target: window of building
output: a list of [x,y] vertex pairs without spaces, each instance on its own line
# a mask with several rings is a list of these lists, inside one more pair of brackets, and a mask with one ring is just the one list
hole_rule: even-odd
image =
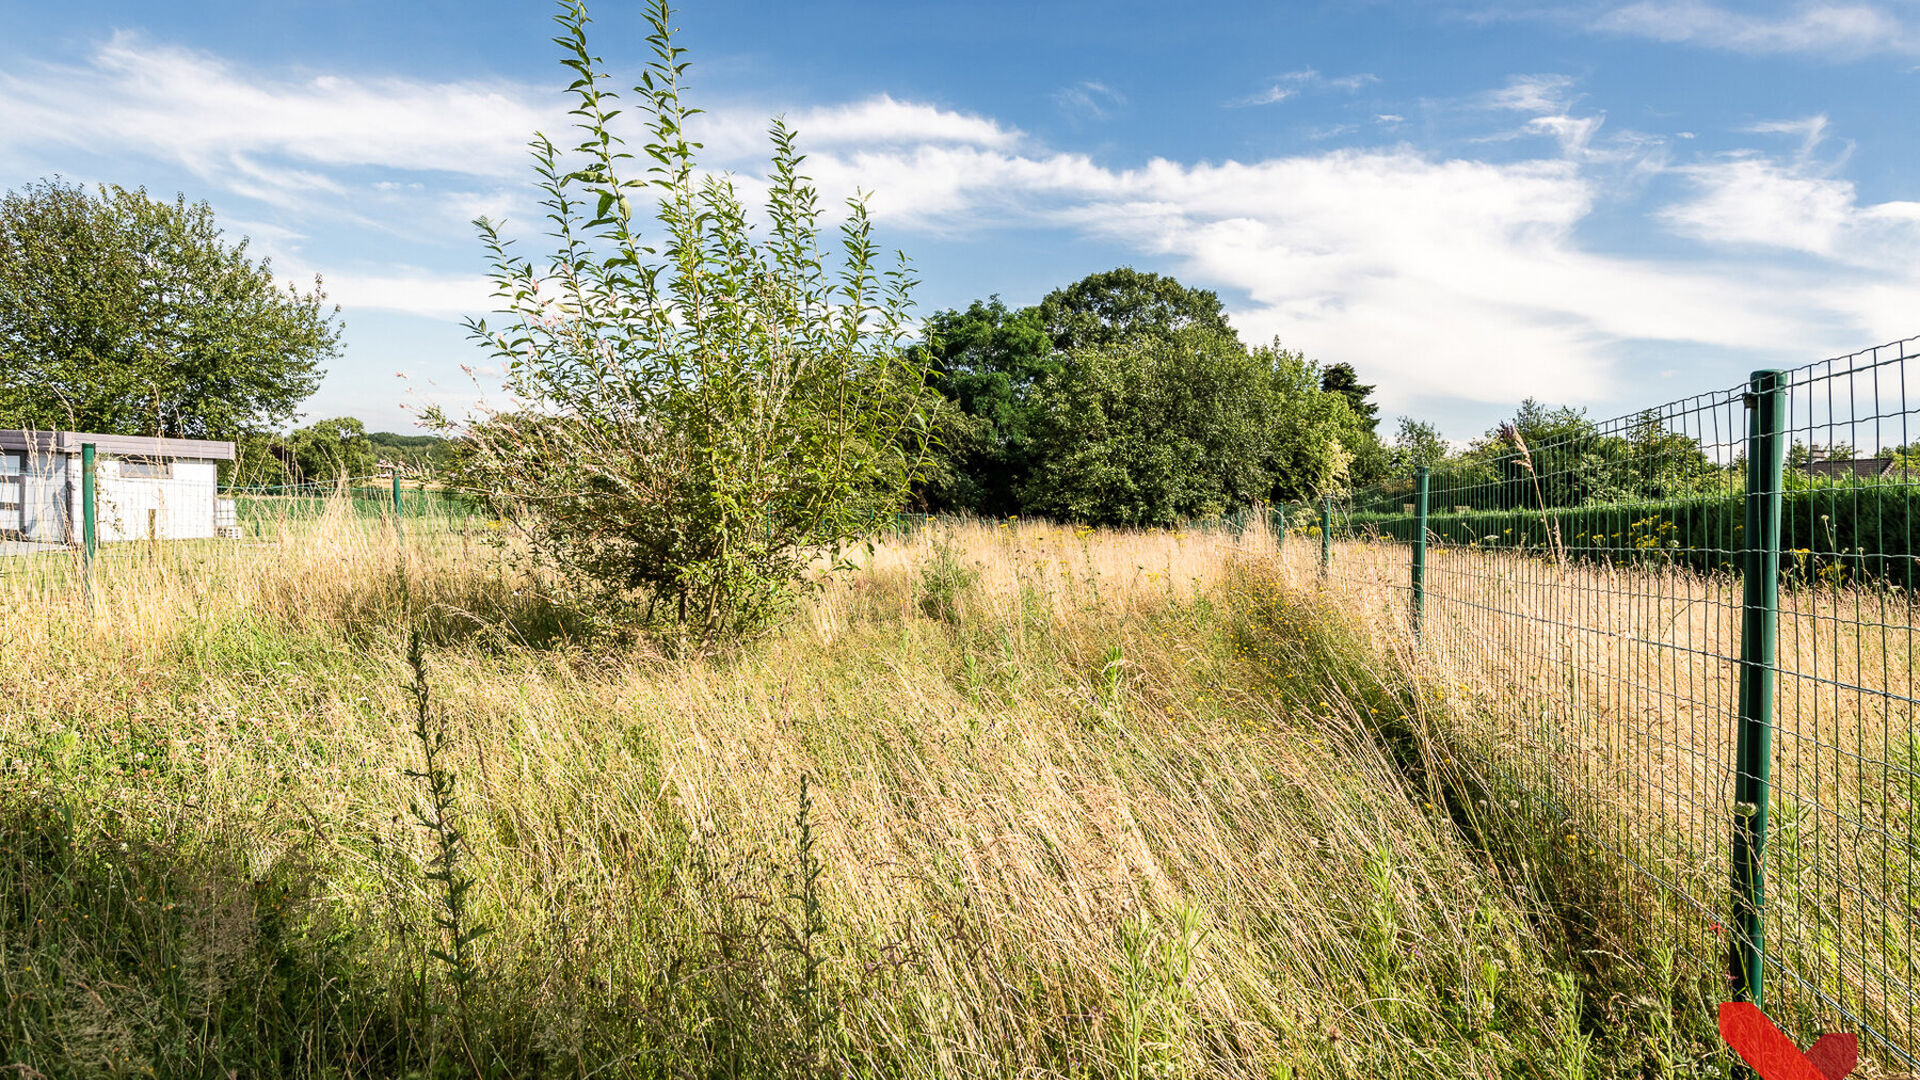
[[6,524],[0,524],[0,529],[18,529],[17,515],[21,505],[22,475],[24,468],[24,456],[16,453],[0,452],[0,512],[5,512]]
[[121,459],[119,474],[123,479],[166,479],[172,476],[172,463],[170,459],[128,457]]

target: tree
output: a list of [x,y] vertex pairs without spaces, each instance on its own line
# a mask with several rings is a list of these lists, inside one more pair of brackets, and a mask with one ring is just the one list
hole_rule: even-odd
[[370,432],[367,437],[372,446],[378,467],[399,467],[402,471],[416,475],[433,473],[444,467],[451,458],[451,442],[446,438],[431,434],[402,434],[390,432]]
[[206,203],[162,202],[116,186],[99,188],[97,197],[76,186],[48,179],[0,198],[0,426],[68,429],[104,433],[228,439],[283,424],[318,384],[320,362],[337,354],[340,332],[336,308],[327,309],[318,277],[310,293],[277,284],[268,261],[248,257],[246,240],[227,244]]
[[[766,628],[811,580],[810,567],[889,525],[927,463],[927,443],[941,399],[929,389],[925,356],[909,351],[903,333],[913,279],[905,263],[882,272],[863,201],[852,199],[837,239],[839,266],[829,266],[818,239],[820,207],[788,127],[774,121],[764,234],[753,226],[730,177],[701,172],[684,124],[693,110],[683,101],[684,51],[674,43],[665,0],[648,4],[650,60],[631,103],[646,134],[641,168],[609,122],[623,108],[588,43],[586,6],[569,0],[556,18],[580,139],[569,152],[536,135],[533,156],[554,250],[537,261],[512,254],[498,225],[478,220],[505,321],[469,323],[474,338],[503,363],[513,411],[456,425],[434,412],[429,419],[464,437],[457,477],[512,510],[534,556],[597,617],[628,622],[665,612],[673,636],[702,643]],[[651,237],[643,201],[651,198]]]
[[1351,411],[1355,414],[1370,433],[1376,430],[1378,419],[1378,406],[1368,400],[1377,386],[1359,383],[1352,364],[1342,362],[1325,367],[1321,373],[1321,389],[1327,392],[1338,393],[1347,399]]
[[931,509],[960,509],[994,517],[1019,511],[1015,492],[1029,473],[1028,445],[1032,399],[1038,387],[1056,372],[1065,358],[1054,351],[1035,307],[1011,311],[995,296],[984,302],[975,300],[965,312],[950,310],[935,313],[926,323],[926,349],[930,357],[930,383],[970,421],[964,434],[948,438],[944,456],[947,467],[937,483],[929,485],[927,503]]
[[1069,352],[1080,349],[1129,344],[1143,338],[1171,341],[1184,332],[1196,331],[1218,335],[1238,344],[1239,339],[1226,320],[1221,301],[1212,291],[1188,288],[1171,277],[1125,267],[1092,275],[1047,295],[1038,306],[1039,320],[1058,351]]
[[1275,345],[1251,351],[1209,330],[1187,330],[1165,340],[1149,335],[1126,345],[1077,352],[1036,393],[1031,446],[1032,472],[1019,492],[1023,507],[1033,513],[1090,523],[1158,526],[1237,509],[1258,500],[1301,500],[1348,484],[1354,443],[1368,435],[1341,395],[1320,391],[1318,368],[1298,354]]
[[1187,333],[1165,341],[1150,336],[1122,345],[1082,350],[1040,390],[1033,420],[1032,473],[1020,492],[1022,505],[1035,514],[1088,523],[1159,527],[1244,506],[1265,496],[1271,481],[1262,450],[1272,419],[1266,377],[1257,360],[1237,345],[1211,333]]
[[360,420],[348,417],[322,420],[293,432],[287,441],[288,452],[292,460],[294,477],[299,482],[331,482],[350,477],[365,477],[374,473],[378,466],[375,449]]
[[1400,417],[1392,449],[1392,469],[1398,475],[1410,475],[1419,466],[1433,467],[1444,461],[1450,452],[1448,444],[1434,425],[1407,417]]
[[1322,370],[1298,351],[1285,349],[1277,341],[1256,351],[1267,374],[1267,394],[1275,405],[1263,450],[1272,482],[1267,498],[1275,502],[1307,501],[1347,489],[1373,478],[1358,472],[1356,458],[1358,449],[1379,444],[1352,411],[1344,395],[1322,391]]

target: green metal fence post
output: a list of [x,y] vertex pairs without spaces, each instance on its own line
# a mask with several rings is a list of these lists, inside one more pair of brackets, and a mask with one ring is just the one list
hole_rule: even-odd
[[1422,465],[1417,468],[1415,491],[1415,534],[1413,540],[1411,572],[1411,619],[1415,641],[1420,639],[1424,609],[1424,582],[1427,552],[1429,471],[1428,466]]
[[1323,578],[1330,568],[1331,554],[1331,526],[1332,522],[1331,495],[1323,496],[1320,515],[1321,571]]
[[82,546],[86,563],[90,566],[97,551],[96,472],[96,448],[94,444],[88,443],[81,446]]
[[1269,509],[1270,529],[1277,549],[1284,547],[1286,529],[1285,510],[1283,506],[1274,506]]
[[392,506],[396,520],[402,515],[402,501],[401,478],[399,473],[396,469],[391,476]]
[[1768,811],[1778,615],[1783,473],[1787,399],[1787,375],[1777,370],[1754,371],[1745,398],[1748,422],[1743,559],[1743,598],[1735,802],[1732,838],[1732,911],[1729,967],[1735,998],[1763,1006],[1764,850]]

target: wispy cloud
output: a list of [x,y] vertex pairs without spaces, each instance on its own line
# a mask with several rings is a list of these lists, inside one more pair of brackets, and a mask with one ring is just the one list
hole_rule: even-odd
[[[1839,286],[1859,278],[1834,267],[1756,269],[1749,259],[1703,250],[1697,258],[1644,258],[1588,251],[1578,231],[1609,191],[1583,154],[1502,163],[1430,158],[1411,150],[1347,150],[1211,166],[1158,160],[1138,169],[1114,170],[1078,155],[1003,153],[969,148],[928,148],[909,156],[883,154],[818,161],[824,179],[843,184],[882,175],[875,207],[883,219],[936,230],[944,223],[1073,230],[1175,262],[1180,276],[1248,298],[1232,310],[1235,321],[1252,340],[1274,335],[1381,376],[1391,398],[1434,397],[1502,402],[1530,392],[1559,399],[1604,399],[1621,384],[1609,376],[1619,349],[1632,342],[1672,342],[1761,351],[1799,346],[1808,351],[1884,332],[1898,298],[1911,311],[1920,300],[1920,276],[1909,270],[1875,279],[1885,295],[1871,304]],[[1765,230],[1761,221],[1718,217],[1704,205],[1671,211],[1664,220],[1723,246],[1741,228]],[[1843,270],[1860,265],[1862,236],[1835,236],[1816,246]],[[1845,211],[1893,221],[1905,211],[1886,206]],[[1843,210],[1853,194],[1837,191]]]
[[1226,102],[1227,107],[1255,107],[1279,103],[1311,90],[1333,90],[1352,92],[1382,80],[1372,73],[1359,73],[1330,78],[1311,68],[1286,73],[1276,77],[1269,86],[1252,94]]
[[1726,7],[1700,0],[1668,2],[1641,1],[1608,11],[1592,24],[1599,31],[1753,54],[1807,53],[1846,58],[1879,53],[1920,53],[1920,31],[1910,22],[1886,8],[1869,4],[1809,2],[1770,12],[1749,7]]
[[325,74],[265,79],[219,59],[121,34],[99,48],[85,65],[39,67],[0,74],[1,150],[28,144],[116,145],[173,160],[209,177],[245,176],[264,187],[297,190],[327,183],[309,171],[314,167],[383,166],[497,176],[518,171],[528,134],[556,116],[544,100],[518,85],[420,81],[402,78],[353,79]]
[[1228,103],[1231,107],[1244,107],[1261,106],[1279,103],[1300,94],[1296,87],[1284,86],[1276,83],[1268,88],[1243,98],[1237,99]]
[[1080,119],[1105,120],[1126,103],[1125,95],[1101,82],[1088,80],[1059,89],[1053,93],[1052,98],[1056,106],[1071,118]]
[[[1810,166],[1819,147],[1826,141],[1830,128],[1829,119],[1824,113],[1793,120],[1778,120],[1758,122],[1738,129],[1747,133],[1788,135],[1801,140],[1795,155],[1796,164],[1803,169]],[[1850,143],[1841,158],[1831,163],[1828,169],[1837,169],[1851,151]]]
[[1494,109],[1541,114],[1563,115],[1575,101],[1573,77],[1562,74],[1526,74],[1510,76],[1505,85],[1484,95],[1484,103]]

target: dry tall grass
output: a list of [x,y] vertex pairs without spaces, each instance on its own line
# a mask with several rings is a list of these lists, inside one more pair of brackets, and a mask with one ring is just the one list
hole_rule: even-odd
[[[1262,534],[1100,533],[1034,524],[939,526],[884,540],[859,572],[827,582],[785,632],[725,656],[685,660],[579,639],[567,613],[471,534],[394,528],[340,512],[249,546],[122,547],[103,556],[88,593],[59,565],[9,574],[1,587],[14,647],[0,677],[7,847],[0,854],[4,1063],[61,1076],[135,1074],[714,1076],[1681,1076],[1718,1066],[1682,1023],[1700,1004],[1649,978],[1586,912],[1576,934],[1553,904],[1578,862],[1553,843],[1497,849],[1461,827],[1432,700],[1287,582]],[[432,723],[444,734],[459,876],[470,876],[476,981],[459,987],[442,961],[445,883],[428,876],[436,835],[409,813],[424,791],[401,646],[409,625],[426,626]]]
[[[1537,783],[1551,778],[1585,831],[1636,860],[1666,888],[1678,945],[1700,971],[1724,966],[1726,941],[1718,929],[1728,909],[1742,597],[1740,580],[1654,564],[1638,567],[1560,566],[1542,554],[1445,546],[1430,552],[1421,664],[1472,704],[1460,712],[1466,734]],[[1889,1061],[1920,1052],[1920,961],[1916,961],[1920,742],[1914,727],[1916,617],[1912,598],[1897,590],[1800,584],[1783,592],[1780,620],[1766,916],[1769,1011],[1805,1034],[1867,1028],[1881,1041],[1871,1051]],[[1327,588],[1345,604],[1369,611],[1377,633],[1404,649],[1409,639],[1408,551],[1403,545],[1337,544]],[[1290,553],[1295,573],[1317,573],[1318,551]]]

